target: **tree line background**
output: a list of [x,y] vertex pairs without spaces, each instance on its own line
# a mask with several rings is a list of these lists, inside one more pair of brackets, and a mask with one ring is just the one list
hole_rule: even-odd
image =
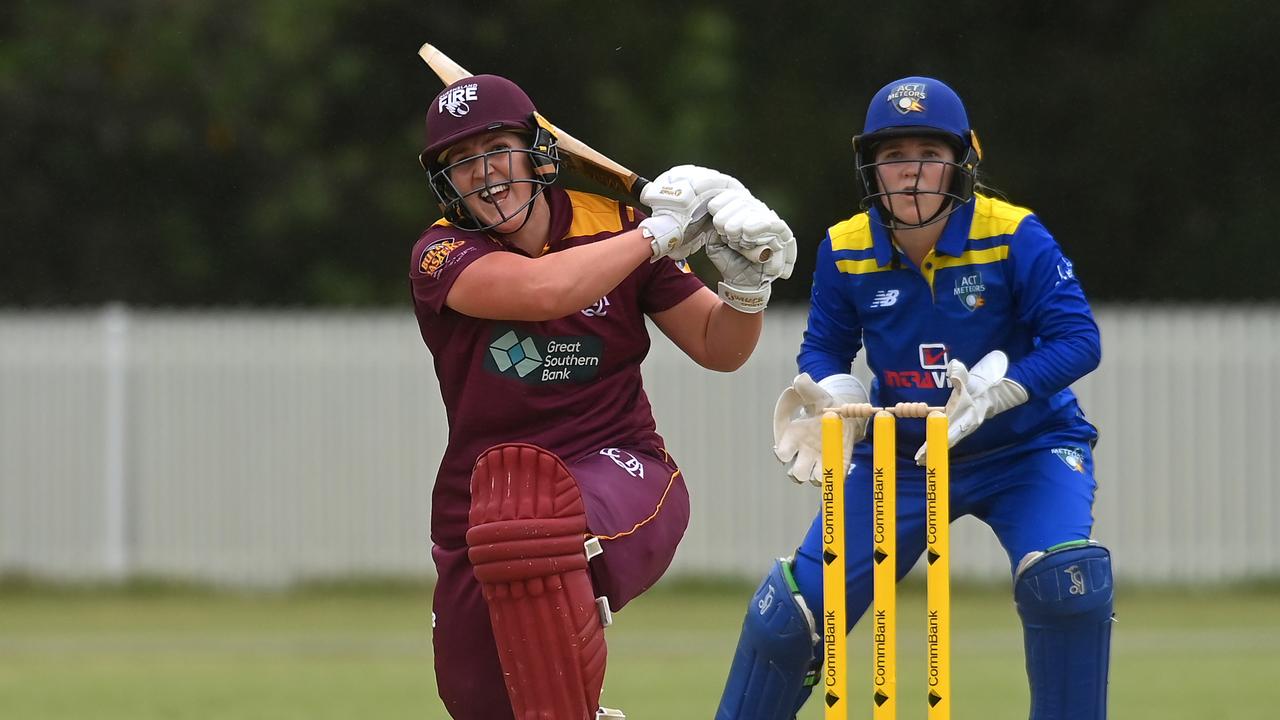
[[431,42],[473,72],[501,73],[520,83],[551,120],[649,178],[673,164],[698,163],[734,173],[789,221],[802,245],[797,273],[775,289],[775,298],[805,301],[817,244],[828,226],[854,212],[857,195],[850,144],[875,89],[911,73],[938,76],[960,92],[984,146],[986,179],[1012,201],[1035,209],[1062,244],[1094,301],[1255,301],[1280,296],[1280,264],[1270,262],[1277,191],[1276,79],[1280,4],[1266,1],[986,2],[775,3],[766,1],[639,3],[538,0],[501,4],[384,0],[58,1],[14,0],[0,11],[0,306],[70,306],[116,301],[145,306],[390,306],[407,304],[408,252],[420,232],[439,215],[418,162],[425,107],[442,86],[415,54],[421,42]]

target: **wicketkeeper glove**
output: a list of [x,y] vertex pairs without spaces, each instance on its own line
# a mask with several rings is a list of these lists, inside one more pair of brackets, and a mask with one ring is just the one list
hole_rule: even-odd
[[[997,350],[989,353],[978,361],[970,370],[958,359],[951,360],[947,367],[947,375],[951,382],[953,390],[945,409],[949,421],[948,438],[948,447],[953,447],[961,440],[975,432],[985,419],[1024,403],[1028,400],[1028,393],[1022,385],[1006,377],[1008,359],[1004,352]],[[920,447],[915,455],[917,465],[924,465],[927,443]]]
[[[816,383],[807,373],[801,373],[781,394],[775,406],[773,422],[775,455],[784,465],[790,478],[797,483],[808,482],[819,487],[822,483],[821,440],[821,418],[826,408],[848,403],[864,403],[869,401],[868,393],[860,381],[848,374],[833,374]],[[853,446],[865,437],[867,419],[845,419],[843,423],[843,473],[847,474]]]

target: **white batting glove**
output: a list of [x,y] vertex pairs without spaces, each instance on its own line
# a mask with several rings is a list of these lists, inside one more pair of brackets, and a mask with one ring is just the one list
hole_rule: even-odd
[[[796,483],[822,484],[821,417],[825,408],[847,403],[864,403],[869,401],[868,393],[860,381],[848,374],[835,374],[815,383],[807,373],[801,373],[781,394],[775,406],[773,422],[775,456],[784,464],[788,476]],[[847,474],[854,445],[865,437],[867,419],[845,419],[843,423],[843,473]]]
[[[707,255],[723,276],[717,292],[723,301],[741,312],[754,313],[764,310],[771,294],[771,283],[776,279],[790,277],[797,255],[797,247],[790,229],[774,212],[744,189],[727,189],[712,198],[708,206],[716,233],[707,239]],[[749,252],[767,244],[773,251],[768,260],[762,263],[753,261]]]
[[793,240],[780,251],[775,252],[763,263],[753,261],[728,245],[719,233],[712,233],[706,243],[707,256],[720,272],[722,279],[718,286],[718,294],[723,301],[736,310],[746,313],[757,313],[765,309],[771,295],[771,284],[775,279],[789,275],[796,258],[796,246]]
[[674,167],[667,172],[671,175],[689,180],[700,201],[692,216],[692,221],[686,230],[685,239],[676,250],[669,254],[671,258],[679,260],[690,256],[703,246],[717,231],[712,222],[709,212],[709,202],[723,190],[742,190],[744,186],[736,178],[716,170],[694,165],[682,165]]
[[[785,222],[764,203],[745,190],[724,191],[711,200],[709,207],[716,228],[724,237],[727,244],[739,252],[750,257],[755,257],[759,249],[767,246],[775,253],[787,254],[785,245],[794,242],[793,234]],[[787,266],[779,276],[785,278],[790,276],[791,267]]]
[[[1005,377],[1008,367],[1008,359],[1004,352],[996,350],[984,356],[970,370],[958,359],[951,360],[947,368],[947,375],[951,382],[953,390],[945,409],[949,421],[948,436],[948,447],[953,447],[961,440],[975,432],[985,419],[1024,403],[1029,399],[1025,388],[1015,381]],[[915,455],[917,465],[924,465],[927,443],[920,447]]]
[[651,240],[652,260],[666,256],[682,260],[701,248],[714,230],[708,220],[708,202],[723,190],[742,188],[741,183],[734,178],[718,171],[693,165],[680,165],[665,171],[643,188],[640,199],[652,209],[652,215],[638,224],[645,236]]

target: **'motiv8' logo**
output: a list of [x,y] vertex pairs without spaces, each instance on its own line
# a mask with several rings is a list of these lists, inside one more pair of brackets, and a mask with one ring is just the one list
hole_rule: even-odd
[[532,384],[585,381],[594,378],[598,372],[602,356],[603,343],[599,337],[591,336],[560,337],[520,336],[512,329],[498,329],[485,357],[484,365],[487,370]]

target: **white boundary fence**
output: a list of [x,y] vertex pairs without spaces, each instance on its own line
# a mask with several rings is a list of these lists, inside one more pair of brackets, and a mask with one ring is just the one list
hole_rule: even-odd
[[[431,577],[427,523],[431,482],[447,433],[430,360],[406,312],[161,312],[112,308],[84,312],[0,311],[0,571],[77,579],[119,578],[143,574],[252,585],[343,575]],[[1104,345],[1103,366],[1076,386],[1083,405],[1103,433],[1096,455],[1100,483],[1096,535],[1114,549],[1118,576],[1141,581],[1206,582],[1280,576],[1280,497],[1276,469],[1280,459],[1280,307],[1126,306],[1099,309]],[[816,490],[784,481],[769,449],[773,399],[791,378],[804,320],[802,307],[769,312],[761,348],[741,371],[727,376],[700,370],[657,333],[645,374],[661,431],[685,472],[695,505],[689,531],[670,575],[759,577],[771,557],[791,553],[816,510]],[[1005,578],[1007,562],[989,530],[966,518],[955,525],[953,568],[958,578]]]

